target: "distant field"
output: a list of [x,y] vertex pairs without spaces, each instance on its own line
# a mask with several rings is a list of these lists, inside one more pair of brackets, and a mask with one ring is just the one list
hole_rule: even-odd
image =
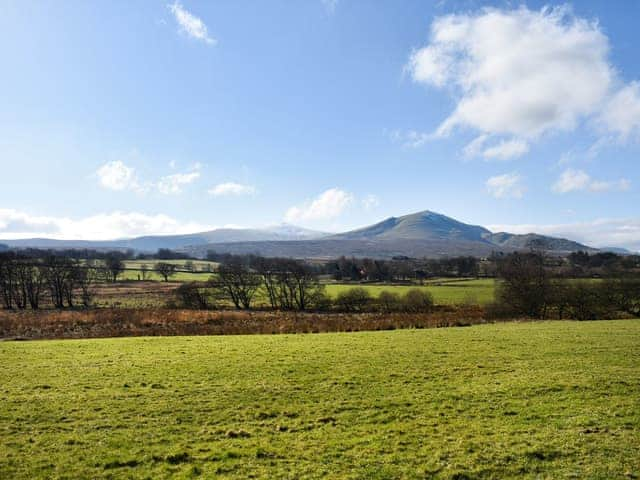
[[213,337],[132,338],[100,340],[17,342],[0,342],[2,401],[0,407],[0,478],[14,479],[55,478],[364,478],[452,479],[475,478],[636,478],[640,473],[640,349],[640,320],[625,321],[516,323],[457,328],[340,334]]
[[491,279],[454,280],[446,279],[434,281],[429,281],[427,285],[423,286],[415,285],[390,285],[366,284],[362,285],[356,284],[330,284],[326,286],[327,293],[332,296],[336,296],[339,292],[356,287],[362,287],[369,291],[372,296],[377,297],[381,291],[386,290],[395,292],[402,294],[412,288],[422,288],[432,293],[436,304],[460,304],[464,303],[485,305],[494,300],[495,281]]
[[[124,262],[126,270],[119,276],[119,280],[139,280],[143,276],[139,270],[144,266],[148,267],[147,279],[151,281],[160,281],[164,279],[153,271],[154,265],[159,262],[175,264],[179,270],[186,270],[185,266],[186,260],[128,260]],[[188,272],[180,271],[171,277],[171,281],[185,282],[186,281],[205,281],[211,274],[208,269],[216,270],[218,263],[201,260],[192,260],[194,272]]]

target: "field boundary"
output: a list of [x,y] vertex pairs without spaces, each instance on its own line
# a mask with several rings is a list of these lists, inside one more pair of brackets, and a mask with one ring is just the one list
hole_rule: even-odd
[[484,309],[476,306],[462,307],[440,307],[429,313],[413,314],[401,313],[330,313],[263,311],[214,311],[163,309],[97,309],[93,310],[0,312],[0,339],[67,339],[142,336],[265,334],[340,332],[415,328],[433,328],[455,326],[466,326],[491,322],[486,319]]

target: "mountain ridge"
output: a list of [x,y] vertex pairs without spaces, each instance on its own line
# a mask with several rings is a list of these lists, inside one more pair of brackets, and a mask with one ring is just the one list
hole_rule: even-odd
[[0,240],[0,242],[15,248],[39,247],[46,248],[126,248],[141,251],[155,251],[160,248],[169,248],[203,258],[210,249],[220,253],[259,253],[266,256],[284,256],[304,258],[329,258],[343,255],[348,256],[388,257],[399,256],[431,256],[435,257],[464,255],[485,256],[495,252],[507,252],[536,249],[560,255],[580,250],[593,252],[598,250],[571,240],[532,233],[521,235],[504,232],[493,232],[482,226],[464,223],[440,213],[426,210],[397,217],[390,217],[371,225],[341,233],[329,234],[286,224],[254,229],[223,228],[199,233],[179,235],[149,235],[127,239],[104,241],[82,241],[43,239]]

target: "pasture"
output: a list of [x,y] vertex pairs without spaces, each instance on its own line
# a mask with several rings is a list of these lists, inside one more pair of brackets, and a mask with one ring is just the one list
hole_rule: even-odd
[[419,288],[424,289],[432,294],[436,304],[443,304],[447,305],[460,304],[473,304],[486,305],[494,300],[495,280],[491,279],[439,279],[425,282],[425,285],[369,284],[326,284],[326,293],[333,297],[337,296],[339,292],[356,287],[361,287],[368,291],[372,297],[377,297],[380,292],[384,290],[397,293],[401,295],[411,288]]
[[0,478],[22,479],[49,478],[395,478],[593,478],[636,478],[640,473],[640,350],[640,320],[512,323],[456,328],[337,334],[209,337],[131,338],[67,341],[1,342]]

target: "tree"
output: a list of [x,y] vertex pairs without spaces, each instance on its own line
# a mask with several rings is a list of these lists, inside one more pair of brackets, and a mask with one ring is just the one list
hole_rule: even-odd
[[[239,259],[234,259],[229,262],[221,264],[218,268],[218,279],[220,288],[238,309],[249,309],[253,298],[256,292],[262,283],[260,275],[256,274],[245,264]],[[215,280],[211,283],[215,284]]]
[[115,283],[117,281],[117,277],[124,271],[125,265],[122,259],[122,255],[117,252],[110,252],[105,258],[105,266],[106,272],[111,282]]
[[543,255],[538,253],[514,253],[505,258],[499,265],[498,272],[502,280],[496,292],[497,299],[516,313],[536,318],[545,318],[550,299],[551,285],[549,274],[545,268]]
[[168,278],[176,274],[176,265],[171,263],[163,262],[159,262],[155,264],[154,269],[155,272],[162,276],[165,282],[168,282]]
[[141,275],[141,279],[144,281],[146,281],[147,280],[149,276],[149,272],[148,267],[145,263],[143,263],[140,268]]
[[0,254],[0,293],[3,303],[5,309],[13,309],[14,305],[13,301],[14,299],[13,292],[16,281],[16,277],[14,255],[11,253]]
[[75,270],[77,266],[75,261],[69,258],[50,255],[43,261],[43,272],[46,285],[49,291],[52,303],[55,308],[64,308],[66,300],[69,307],[73,307],[73,292],[76,276]]

